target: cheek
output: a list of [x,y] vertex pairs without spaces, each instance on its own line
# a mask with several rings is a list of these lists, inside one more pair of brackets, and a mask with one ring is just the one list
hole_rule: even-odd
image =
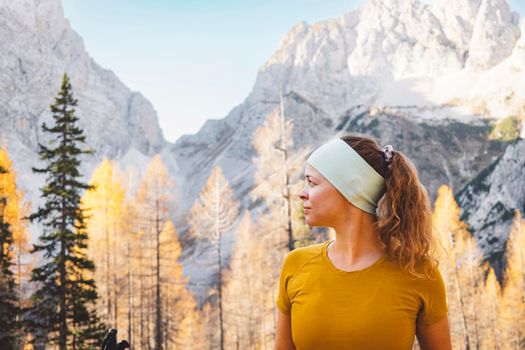
[[307,215],[304,216],[304,219],[307,224],[311,226],[327,226],[331,221],[331,216],[329,208],[326,206],[324,201],[319,199],[316,201],[314,196],[314,200],[309,200],[312,206],[312,210],[309,211]]
[[322,191],[320,191],[318,187],[313,187],[309,189],[308,197],[309,201],[313,207],[317,207],[321,201],[320,199],[322,196]]
[[310,215],[307,216],[311,219],[321,219],[326,216],[327,207],[329,207],[330,199],[326,190],[318,186],[311,189],[309,193],[309,201],[313,209],[310,211]]
[[311,190],[309,198],[315,213],[315,217],[329,217],[338,212],[343,208],[347,200],[341,195],[335,189],[327,187],[318,187]]

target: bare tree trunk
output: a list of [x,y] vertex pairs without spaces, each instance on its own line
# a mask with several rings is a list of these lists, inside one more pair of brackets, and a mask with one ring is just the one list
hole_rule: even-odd
[[295,241],[292,228],[291,198],[290,189],[289,177],[287,164],[288,162],[288,147],[286,143],[285,137],[286,133],[286,127],[284,111],[284,102],[281,88],[280,95],[280,112],[281,140],[280,145],[277,149],[282,152],[282,172],[283,182],[285,186],[285,193],[283,193],[284,205],[285,216],[287,220],[288,251],[294,250],[295,245]]

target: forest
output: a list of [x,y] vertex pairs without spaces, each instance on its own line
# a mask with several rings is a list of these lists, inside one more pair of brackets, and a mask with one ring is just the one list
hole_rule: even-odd
[[[104,158],[92,173],[88,183],[82,182],[81,161],[92,154],[75,113],[76,101],[68,76],[64,75],[61,88],[51,108],[54,124],[41,126],[48,139],[40,143],[40,163],[35,165],[34,172],[47,177],[41,191],[42,205],[34,209],[17,186],[17,175],[4,144],[0,148],[0,315],[0,343],[4,349],[98,349],[109,327],[118,328],[118,338],[128,340],[132,349],[273,349],[277,311],[276,302],[280,269],[287,253],[296,248],[325,241],[335,236],[332,231],[314,229],[305,224],[299,194],[304,180],[300,174],[305,156],[290,153],[293,123],[277,111],[269,115],[253,137],[255,177],[255,186],[249,196],[263,205],[253,211],[243,210],[221,168],[214,168],[187,218],[187,228],[176,227],[172,218],[177,206],[177,184],[170,176],[160,156],[155,155],[138,183],[132,183],[130,175],[113,160]],[[460,219],[460,209],[449,186],[442,185],[433,204],[433,223],[440,247],[436,252],[447,289],[450,325],[454,349],[525,349],[525,221],[517,210],[504,252],[505,269],[498,274],[485,258],[469,228]],[[213,256],[209,267],[213,277],[205,287],[208,295],[201,304],[192,291],[190,278],[184,274],[181,256],[186,249],[195,256]],[[234,238],[229,259],[224,259],[224,237],[232,233]],[[29,226],[35,224],[39,231],[38,243],[31,244]]]

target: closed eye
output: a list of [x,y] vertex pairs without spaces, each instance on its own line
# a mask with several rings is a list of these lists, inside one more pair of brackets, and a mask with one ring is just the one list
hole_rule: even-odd
[[305,177],[305,181],[310,185],[314,185],[314,184],[311,180],[311,179],[310,175],[306,175]]

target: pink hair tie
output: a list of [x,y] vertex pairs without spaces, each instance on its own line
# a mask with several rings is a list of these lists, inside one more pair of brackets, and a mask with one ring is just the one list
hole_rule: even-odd
[[389,169],[390,167],[392,157],[392,153],[394,150],[393,146],[389,145],[387,145],[382,148],[383,154],[384,152],[386,162],[389,164]]

